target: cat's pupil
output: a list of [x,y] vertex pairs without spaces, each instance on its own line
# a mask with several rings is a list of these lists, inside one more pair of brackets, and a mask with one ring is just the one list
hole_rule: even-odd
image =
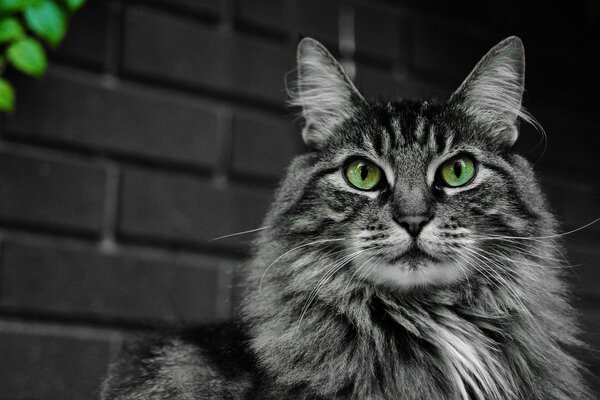
[[368,176],[368,167],[366,165],[361,165],[363,166],[360,166],[361,174],[361,178],[364,182]]
[[456,160],[453,166],[453,171],[456,177],[460,177],[462,172],[462,165],[461,161]]

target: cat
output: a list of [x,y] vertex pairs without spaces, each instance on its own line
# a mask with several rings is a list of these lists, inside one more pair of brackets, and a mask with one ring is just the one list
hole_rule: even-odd
[[301,108],[305,124],[301,135],[309,150],[292,161],[254,248],[254,255],[245,271],[245,296],[239,317],[231,323],[184,334],[160,335],[130,344],[112,367],[103,387],[102,399],[245,399],[572,400],[593,398],[585,385],[583,367],[568,351],[584,346],[579,340],[574,311],[569,304],[555,222],[529,162],[511,150],[518,136],[520,121],[535,122],[522,107],[525,62],[522,41],[510,36],[491,49],[447,101],[366,101],[332,55],[319,42],[305,37],[298,46],[298,80],[290,103]]

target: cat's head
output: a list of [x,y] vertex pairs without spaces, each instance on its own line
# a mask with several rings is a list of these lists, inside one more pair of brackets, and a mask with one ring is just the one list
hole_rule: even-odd
[[[410,101],[374,102],[364,98],[329,52],[319,42],[306,38],[298,46],[298,83],[291,102],[301,108],[305,124],[302,135],[310,150],[291,165],[274,208],[269,217],[270,233],[267,237],[272,259],[279,257],[306,260],[290,268],[305,269],[319,277],[318,270],[335,264],[336,274],[346,274],[372,284],[405,288],[456,283],[483,268],[497,269],[499,254],[526,254],[516,241],[489,240],[493,237],[513,238],[542,233],[551,223],[529,163],[510,151],[519,134],[519,119],[530,120],[522,108],[524,73],[524,50],[519,38],[511,37],[501,42],[487,53],[447,102]],[[493,247],[499,243],[503,253]]]

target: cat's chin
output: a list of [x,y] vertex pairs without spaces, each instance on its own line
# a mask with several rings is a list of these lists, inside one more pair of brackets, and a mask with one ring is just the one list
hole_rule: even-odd
[[379,263],[376,269],[369,275],[369,279],[374,283],[391,287],[407,289],[421,287],[447,285],[461,280],[466,278],[466,273],[460,266],[453,262],[426,260],[416,263],[408,263],[400,261],[395,263]]

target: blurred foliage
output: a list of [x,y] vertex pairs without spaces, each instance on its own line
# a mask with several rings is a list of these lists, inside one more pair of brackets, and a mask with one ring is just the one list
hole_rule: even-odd
[[9,66],[29,76],[40,76],[44,74],[48,66],[46,52],[43,43],[50,49],[56,48],[65,36],[70,16],[84,4],[86,0],[0,0],[0,111],[13,111],[15,99],[14,87],[2,76]]

